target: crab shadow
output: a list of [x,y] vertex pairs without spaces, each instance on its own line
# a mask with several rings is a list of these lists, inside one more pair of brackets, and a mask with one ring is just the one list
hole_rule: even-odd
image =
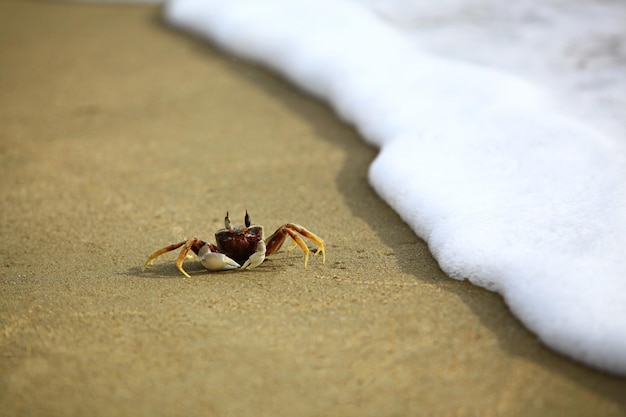
[[[429,251],[426,243],[416,235],[387,204],[378,197],[367,181],[367,172],[378,151],[364,142],[355,128],[340,120],[330,107],[305,93],[285,80],[250,62],[233,58],[205,41],[173,30],[159,19],[155,22],[176,34],[194,50],[201,55],[220,60],[222,64],[253,88],[263,90],[280,101],[315,131],[317,137],[340,149],[347,155],[336,179],[336,184],[352,214],[367,223],[393,255],[400,270],[426,285],[434,285],[452,293],[465,303],[484,325],[496,335],[501,348],[513,355],[523,357],[565,377],[574,382],[607,398],[622,409],[626,411],[626,398],[623,394],[626,389],[626,380],[603,373],[587,367],[558,354],[545,347],[537,348],[537,337],[529,332],[509,311],[501,296],[468,283],[454,280],[444,274]],[[149,274],[175,275],[179,273],[175,267],[162,265]],[[432,273],[426,274],[419,273],[416,267],[415,256],[419,256],[422,263],[427,263]],[[494,309],[499,310],[502,314],[493,314]]]
[[[175,265],[173,259],[171,262],[163,261],[156,263],[145,268],[136,266],[130,268],[126,271],[126,275],[136,278],[153,279],[181,279],[185,278]],[[192,278],[197,277],[202,274],[213,273],[206,269],[198,262],[189,261],[185,265],[185,270]],[[233,271],[223,271],[223,273],[230,273]]]
[[[185,262],[184,267],[185,271],[189,274],[192,279],[210,276],[227,276],[233,274],[248,274],[252,273],[261,275],[268,274],[275,275],[277,272],[281,272],[292,265],[289,259],[286,259],[283,267],[280,262],[275,262],[271,259],[266,259],[263,264],[253,270],[248,270],[236,269],[220,271],[212,271],[204,268],[198,259],[190,259]],[[125,275],[135,278],[152,279],[186,279],[176,267],[174,259],[164,259],[146,267],[136,266],[131,267],[126,270]]]

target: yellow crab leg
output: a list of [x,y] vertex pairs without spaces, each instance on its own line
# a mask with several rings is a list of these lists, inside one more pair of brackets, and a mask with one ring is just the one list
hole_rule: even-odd
[[309,256],[309,252],[310,252],[307,246],[300,236],[295,232],[289,229],[290,228],[285,228],[285,230],[290,236],[293,240],[301,249],[304,253],[305,257],[304,262],[304,266],[306,269],[307,265]]
[[322,255],[324,265],[325,263],[325,253],[324,240],[319,237],[302,226],[292,223],[286,224],[287,230],[294,230],[313,242],[318,246],[317,250],[315,251],[315,255],[318,255],[321,251]]
[[156,258],[166,253],[174,250],[180,247],[186,243],[187,243],[187,241],[183,241],[168,246],[161,249],[157,251],[150,255],[146,262],[144,264],[142,268],[142,273],[148,265],[151,265]]
[[185,277],[190,278],[190,276],[183,268],[183,263],[192,247],[198,240],[197,238],[194,238],[187,241],[186,242],[183,248],[179,254],[176,261],[176,265],[179,270]]

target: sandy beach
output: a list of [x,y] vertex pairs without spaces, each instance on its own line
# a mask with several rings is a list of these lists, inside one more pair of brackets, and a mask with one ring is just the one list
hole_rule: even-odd
[[[326,107],[265,70],[225,54],[206,43],[173,30],[161,22],[159,7],[0,0],[0,133],[1,183],[0,416],[475,416],[626,416],[626,381],[581,365],[546,348],[515,319],[499,295],[444,276],[422,241],[375,194],[366,181],[367,168],[376,153]],[[164,256],[142,274],[141,267],[148,254],[168,244],[193,236],[212,241],[228,209],[234,222],[242,224],[245,211],[269,233],[286,222],[300,223],[326,240],[326,264],[313,255],[306,270],[300,250],[278,253],[255,270],[209,273],[193,258],[184,265],[192,278],[184,278],[174,266],[175,253]]]

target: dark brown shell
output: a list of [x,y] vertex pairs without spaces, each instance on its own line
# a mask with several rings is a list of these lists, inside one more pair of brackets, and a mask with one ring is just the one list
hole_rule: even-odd
[[248,227],[242,226],[238,226],[231,229],[221,229],[215,233],[216,245],[219,250],[242,266],[256,250],[257,245],[263,238],[263,226],[254,226]]

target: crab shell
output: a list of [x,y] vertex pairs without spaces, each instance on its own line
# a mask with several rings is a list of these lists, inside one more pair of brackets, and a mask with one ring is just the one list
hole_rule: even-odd
[[264,242],[264,233],[263,226],[257,225],[253,225],[248,227],[244,226],[236,226],[232,228],[224,228],[219,230],[215,233],[216,245],[220,252],[224,254],[242,266],[258,249],[259,242]]

